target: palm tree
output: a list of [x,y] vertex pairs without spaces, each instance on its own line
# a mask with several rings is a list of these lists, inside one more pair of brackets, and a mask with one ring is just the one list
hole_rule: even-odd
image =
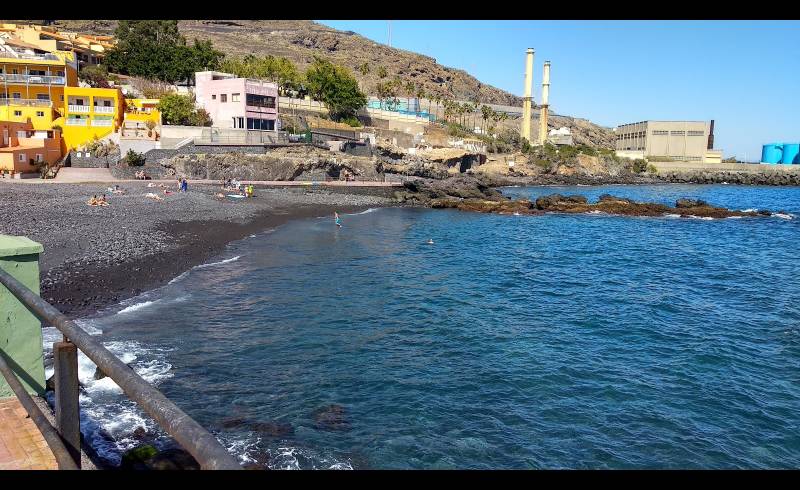
[[481,105],[481,112],[482,118],[484,122],[482,127],[482,131],[485,135],[486,130],[486,126],[488,122],[492,110],[489,106],[485,105]]

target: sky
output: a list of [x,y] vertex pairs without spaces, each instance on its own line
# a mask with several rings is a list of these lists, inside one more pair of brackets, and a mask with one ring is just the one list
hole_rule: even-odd
[[[551,61],[550,106],[554,113],[585,118],[607,127],[647,120],[715,120],[715,149],[721,149],[727,157],[758,161],[763,143],[800,140],[800,21],[580,21],[392,20],[391,25],[391,46],[431,56],[444,66],[463,69],[483,82],[521,96],[523,91],[525,49],[534,48],[534,102],[540,99],[542,67],[545,60]],[[384,20],[328,21],[316,21],[339,30],[355,32],[380,43],[388,42],[388,22]]]

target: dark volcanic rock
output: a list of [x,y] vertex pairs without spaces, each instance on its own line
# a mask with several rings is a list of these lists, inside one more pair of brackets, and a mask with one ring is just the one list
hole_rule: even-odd
[[294,429],[291,424],[284,422],[258,422],[249,425],[250,429],[258,433],[271,437],[281,437],[294,434]]
[[235,428],[243,426],[247,423],[247,418],[240,416],[232,416],[224,419],[220,422],[221,427],[227,429]]
[[680,198],[676,201],[675,208],[692,208],[700,206],[705,206],[709,205],[705,201],[697,199]]
[[315,422],[315,427],[321,430],[342,431],[350,430],[350,424],[345,415],[345,409],[340,405],[332,404],[316,410],[312,415]]
[[160,452],[146,461],[145,464],[150,470],[197,470],[201,469],[199,464],[191,454],[180,448],[171,448]]

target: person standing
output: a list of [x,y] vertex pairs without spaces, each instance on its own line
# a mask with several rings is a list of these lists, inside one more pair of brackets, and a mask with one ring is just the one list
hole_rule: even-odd
[[339,228],[342,226],[341,223],[340,216],[339,218],[338,212],[335,212],[334,214],[336,227]]

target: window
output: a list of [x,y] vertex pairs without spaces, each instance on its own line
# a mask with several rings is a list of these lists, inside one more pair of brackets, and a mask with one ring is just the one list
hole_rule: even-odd
[[212,94],[212,100],[216,100],[216,94]]
[[47,94],[37,94],[37,100],[49,101],[50,99],[49,95]]
[[239,93],[235,93],[231,95],[231,101],[234,102],[239,102],[240,100],[240,95]]
[[17,92],[16,92],[12,94],[12,97],[15,99],[21,99],[21,93]]
[[23,153],[19,153],[21,154],[18,154],[18,161],[21,162],[25,162],[26,160],[27,155]]
[[249,106],[271,108],[275,108],[275,97],[253,94],[246,94],[246,105]]
[[653,136],[654,135],[667,135],[668,133],[668,131],[662,130],[656,130],[652,131]]
[[240,128],[244,128],[244,117],[239,117],[238,120],[238,127]]
[[22,116],[22,111],[19,110],[15,110],[14,112],[14,116],[18,117]]
[[60,96],[60,101],[63,102],[64,100],[64,96],[62,93]]
[[36,162],[42,162],[43,160],[43,155],[37,153],[36,156]]
[[704,136],[704,131],[695,131],[697,130],[691,131],[692,130],[688,131],[688,136]]
[[42,111],[37,111],[36,114],[37,117],[44,117],[44,112]]
[[220,94],[220,102],[222,103],[226,103],[227,101],[227,94]]
[[104,101],[103,104],[104,107],[111,107],[111,101]]
[[273,120],[256,119],[252,118],[247,118],[247,129],[258,130],[264,130],[271,131],[275,129],[275,121]]
[[670,134],[672,135],[683,136],[685,135],[685,131],[671,131]]

